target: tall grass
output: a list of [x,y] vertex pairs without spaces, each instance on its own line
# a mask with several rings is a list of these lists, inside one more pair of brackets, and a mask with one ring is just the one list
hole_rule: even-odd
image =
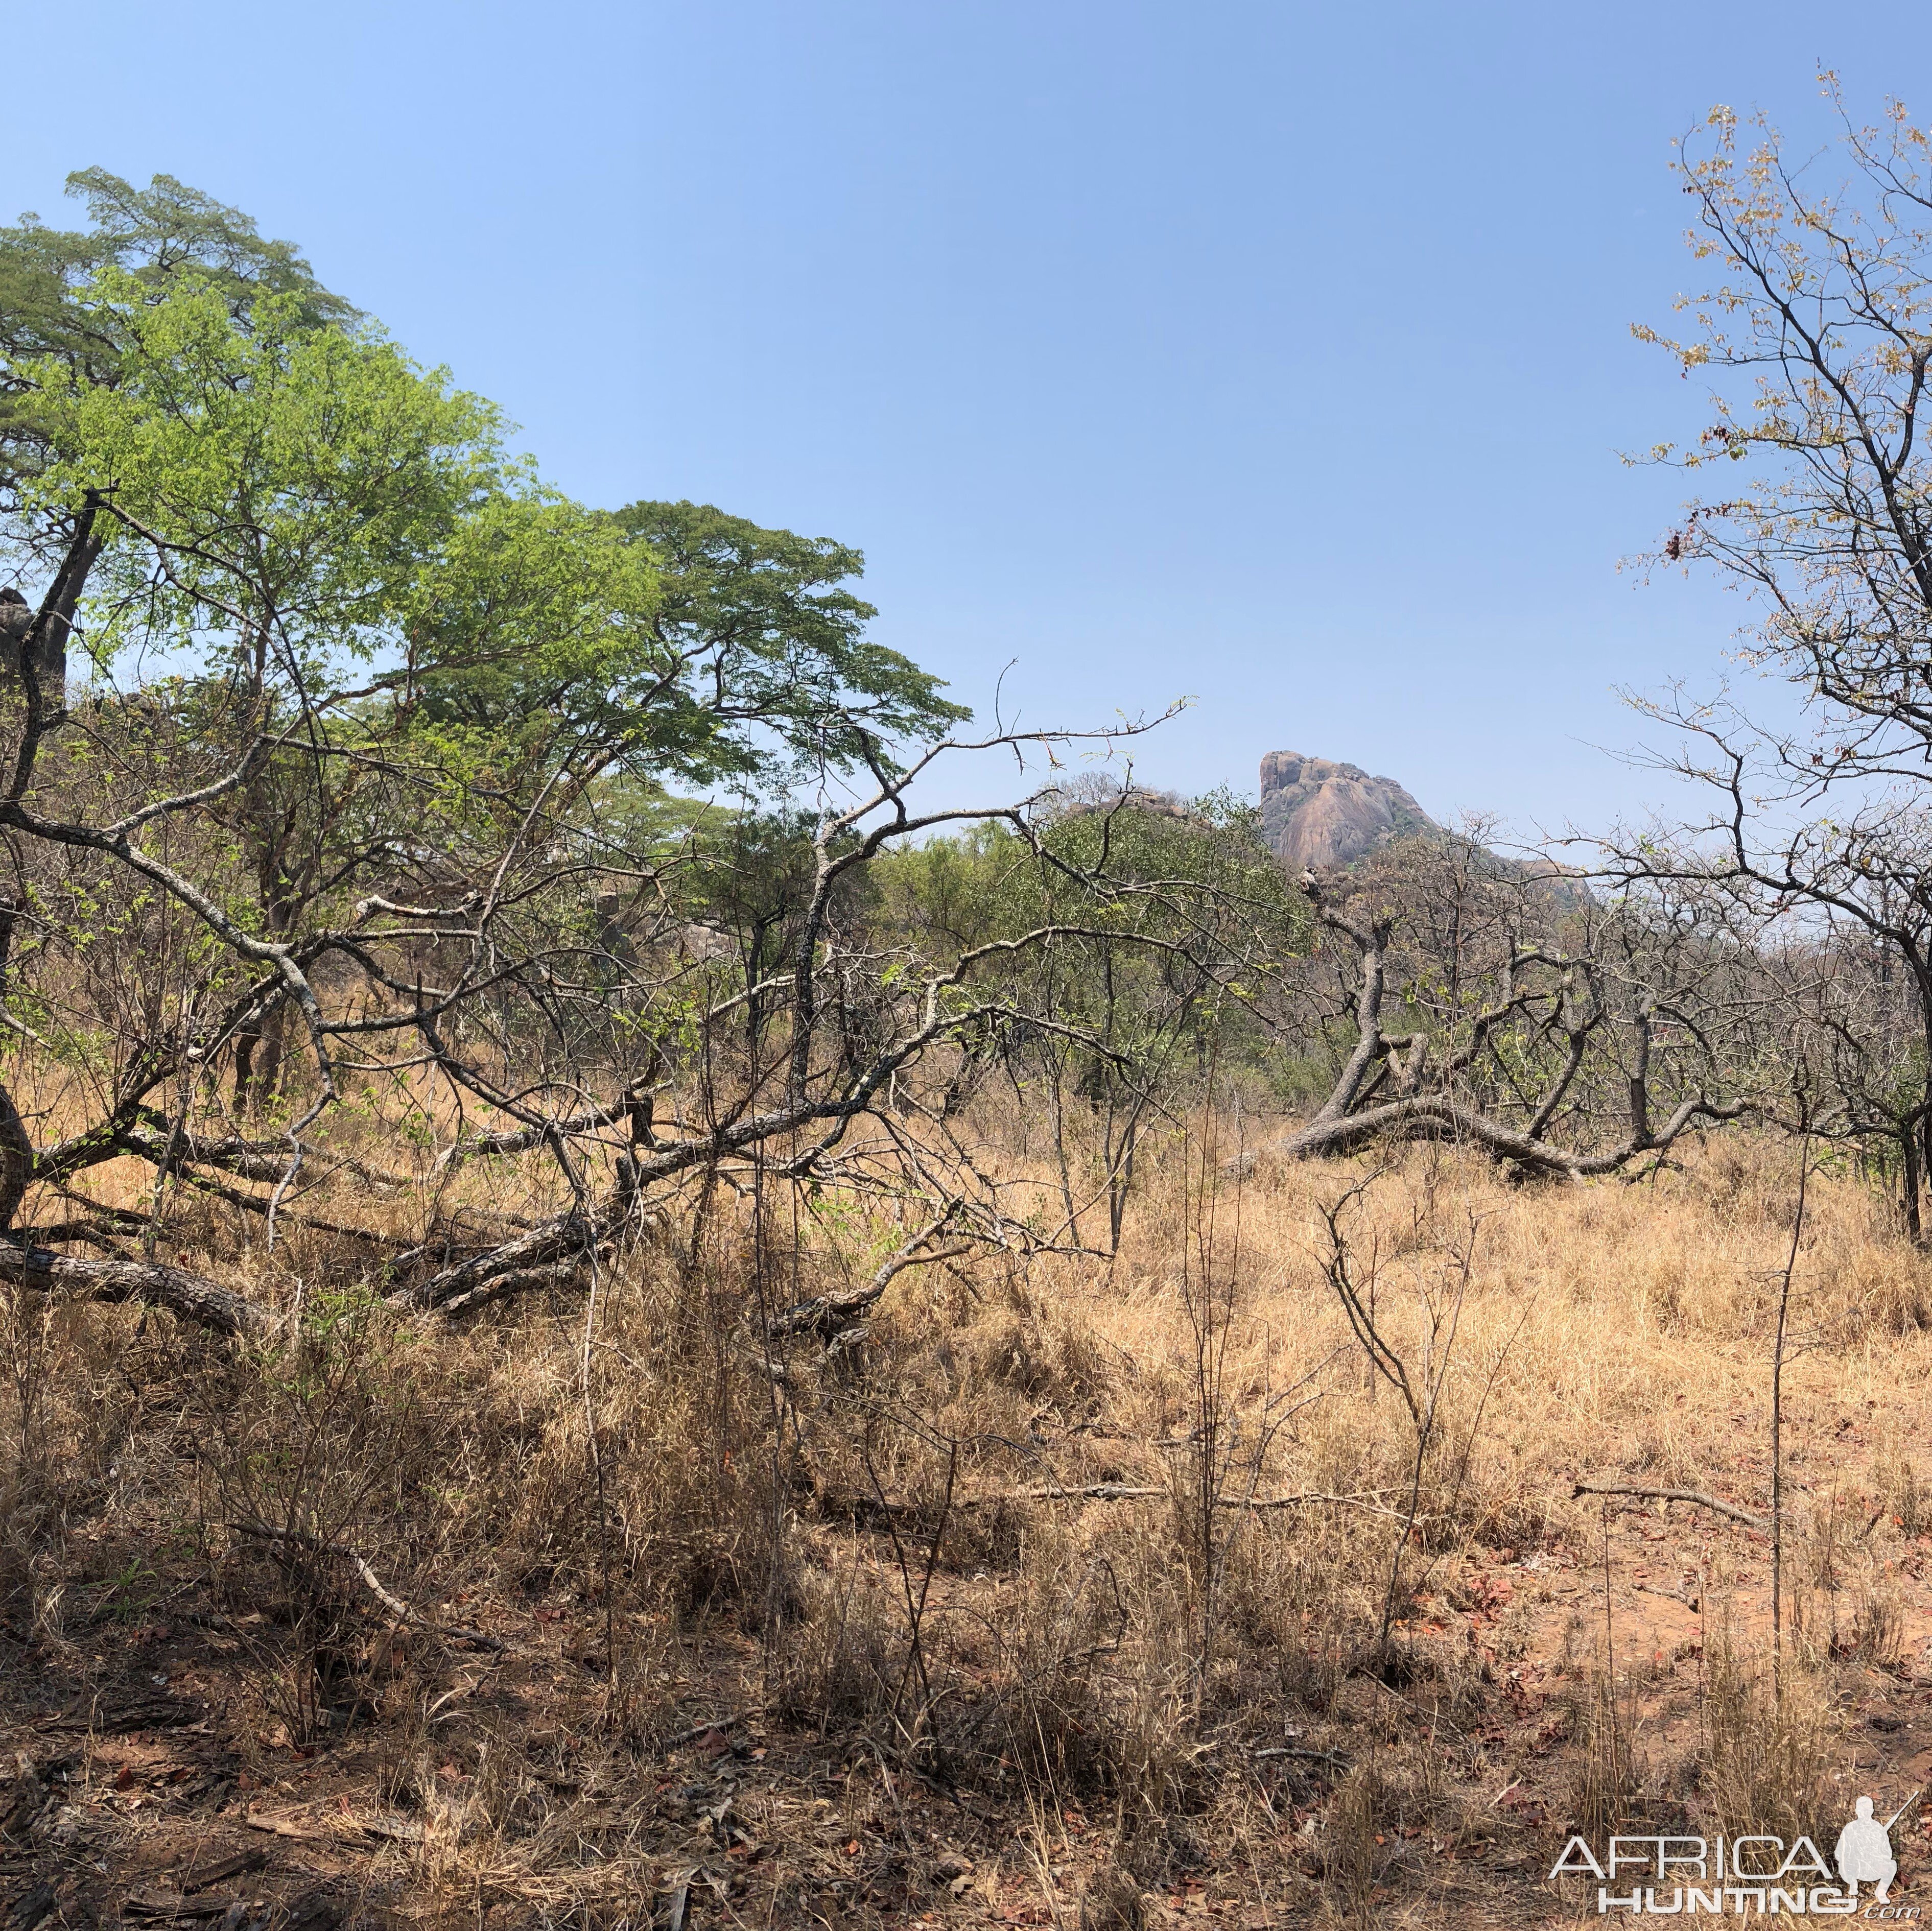
[[[411,1882],[424,1909],[477,1897],[647,1903],[659,1873],[645,1832],[661,1753],[725,1702],[983,1813],[1024,1804],[1110,1819],[1108,1862],[1086,1882],[1085,1922],[1137,1924],[1140,1895],[1259,1834],[1335,1909],[1360,1915],[1418,1844],[1486,1842],[1514,1777],[1546,1790],[1546,1822],[1606,1826],[1646,1804],[1770,1830],[1816,1815],[1838,1747],[1826,1688],[1832,1668],[1900,1660],[1902,1619],[1874,1550],[1924,1533],[1928,1516],[1907,1417],[1932,1366],[1932,1275],[1852,1177],[1815,1182],[1795,1291],[1787,1426],[1802,1534],[1822,1535],[1827,1402],[1870,1404],[1872,1453],[1834,1477],[1882,1517],[1850,1561],[1794,1560],[1794,1684],[1784,1718],[1766,1714],[1762,1585],[1742,1573],[1703,1656],[1700,1729],[1676,1752],[1636,1740],[1632,1658],[1586,1645],[1552,1769],[1481,1739],[1522,1702],[1529,1662],[1557,1671],[1556,1576],[1586,1606],[1601,1584],[1601,1504],[1570,1499],[1580,1477],[1709,1490],[1752,1510],[1768,1501],[1768,1333],[1790,1209],[1788,1157],[1726,1138],[1640,1183],[1522,1189],[1450,1148],[1412,1150],[1361,1192],[1349,1237],[1372,1274],[1376,1330],[1434,1391],[1427,1433],[1366,1357],[1326,1270],[1323,1210],[1368,1168],[1318,1165],[1220,1179],[1202,1123],[1144,1138],[1118,1252],[956,1259],[900,1274],[855,1345],[758,1341],[759,1297],[781,1305],[862,1280],[904,1236],[890,1207],[716,1190],[669,1202],[603,1277],[590,1321],[581,1294],[530,1297],[437,1327],[391,1314],[365,1288],[368,1254],[298,1226],[269,1254],[255,1225],[218,1203],[183,1202],[163,1246],[304,1312],[285,1345],[239,1352],[150,1315],[4,1291],[0,1610],[56,1663],[146,1575],[146,1601],[208,1608],[246,1633],[233,1662],[251,1738],[378,1740],[383,1800],[436,1821]],[[564,1716],[535,1726],[467,1710],[465,1627],[508,1642]],[[552,1186],[534,1155],[526,1168],[462,1176],[438,1210],[522,1212]],[[1024,1120],[988,1111],[974,1124],[1014,1174],[1060,1190]],[[358,1204],[406,1235],[427,1201],[404,1191]],[[416,1620],[400,1620],[326,1549],[352,1550]],[[1179,1230],[1240,1227],[1183,1263]]]

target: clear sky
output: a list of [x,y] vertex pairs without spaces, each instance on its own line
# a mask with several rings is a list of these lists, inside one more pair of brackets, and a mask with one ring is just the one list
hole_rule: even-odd
[[1144,776],[1184,790],[1252,787],[1260,754],[1280,747],[1348,759],[1400,778],[1437,815],[1490,809],[1526,827],[1640,807],[1656,782],[1597,751],[1639,736],[1612,687],[1714,680],[1742,606],[1674,576],[1644,586],[1616,566],[1669,526],[1677,481],[1618,457],[1696,424],[1692,386],[1628,334],[1691,280],[1670,143],[1720,100],[1822,132],[1814,69],[1834,64],[1862,109],[1893,92],[1932,117],[1932,10],[1921,4],[1309,5],[1111,0],[686,0],[686,4],[96,2],[80,45],[69,9],[8,9],[9,68],[31,111],[0,158],[0,202],[64,222],[66,171],[168,172],[248,210],[412,349],[506,406],[554,480],[592,502],[683,496],[863,548],[880,634],[983,706],[1001,670],[1028,721],[1078,724],[1196,697],[1141,754]]

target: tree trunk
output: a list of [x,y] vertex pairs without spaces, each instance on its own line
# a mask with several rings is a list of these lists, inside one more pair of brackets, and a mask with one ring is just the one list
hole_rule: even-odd
[[4,1087],[0,1087],[0,1234],[11,1228],[32,1179],[34,1159],[33,1147],[16,1108]]

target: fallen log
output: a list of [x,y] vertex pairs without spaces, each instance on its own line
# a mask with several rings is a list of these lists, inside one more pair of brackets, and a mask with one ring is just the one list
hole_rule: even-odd
[[812,1333],[828,1346],[878,1301],[898,1274],[911,1267],[956,1258],[970,1250],[970,1243],[928,1252],[922,1250],[949,1225],[963,1204],[962,1198],[955,1195],[944,1204],[940,1213],[877,1270],[865,1288],[806,1300],[775,1313],[764,1326],[767,1339]]
[[0,1238],[0,1272],[44,1292],[62,1288],[108,1304],[137,1301],[231,1338],[259,1341],[271,1339],[281,1330],[281,1319],[274,1312],[207,1279],[158,1262],[90,1259],[57,1255],[49,1249]]
[[506,1293],[547,1282],[550,1268],[562,1261],[584,1261],[609,1237],[617,1217],[610,1211],[586,1215],[574,1207],[480,1254],[448,1266],[425,1279],[393,1291],[386,1297],[391,1306],[427,1312],[445,1312],[497,1296],[478,1293],[494,1281],[514,1276]]
[[1617,1147],[1593,1153],[1578,1153],[1488,1119],[1473,1109],[1448,1097],[1421,1095],[1386,1102],[1338,1118],[1319,1118],[1268,1144],[1237,1156],[1230,1168],[1245,1174],[1264,1155],[1291,1162],[1352,1153],[1378,1140],[1446,1140],[1474,1146],[1531,1176],[1565,1181],[1607,1177],[1646,1153],[1665,1153],[1696,1119],[1727,1122],[1748,1111],[1745,1103],[1686,1101],[1657,1134],[1634,1134]]

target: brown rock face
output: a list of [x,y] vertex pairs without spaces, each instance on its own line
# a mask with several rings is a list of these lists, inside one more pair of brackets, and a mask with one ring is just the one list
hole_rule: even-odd
[[1268,839],[1285,863],[1294,868],[1346,866],[1392,839],[1440,829],[1405,788],[1389,778],[1370,775],[1357,766],[1288,751],[1268,753],[1261,765],[1261,816]]

